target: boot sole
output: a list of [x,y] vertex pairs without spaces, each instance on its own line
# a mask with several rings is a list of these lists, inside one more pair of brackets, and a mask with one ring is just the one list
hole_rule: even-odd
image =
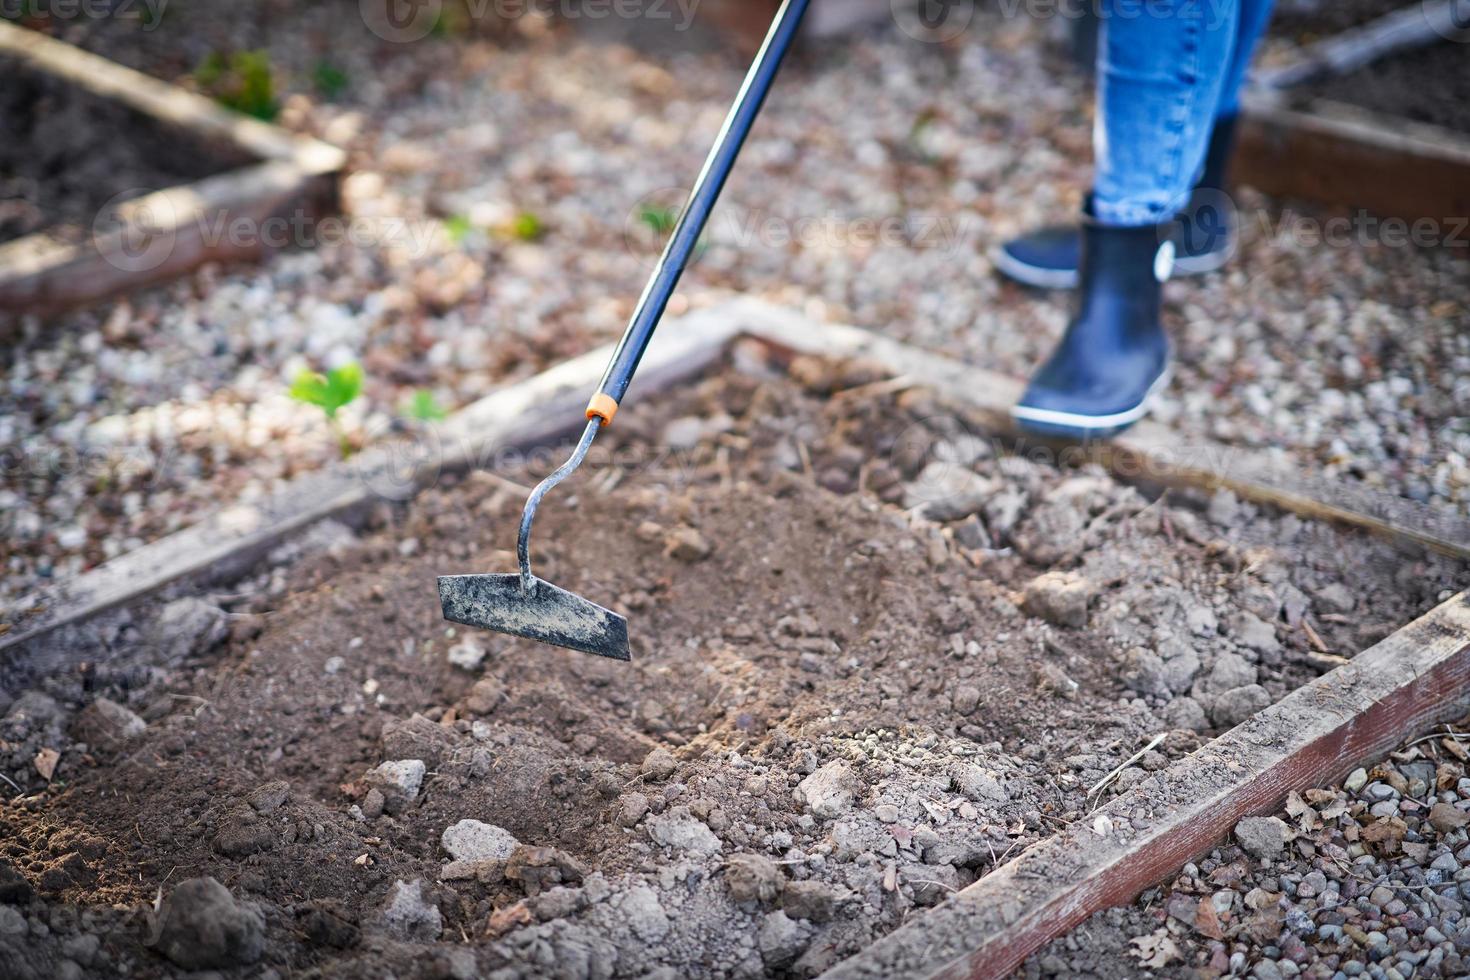
[[1136,406],[1119,413],[1097,416],[1028,407],[1019,404],[1012,407],[1011,415],[1021,428],[1035,433],[1079,440],[1107,438],[1120,433],[1144,417],[1148,412],[1157,396],[1169,386],[1173,372],[1171,364],[1161,373]]
[[[1054,269],[1030,264],[1016,258],[1002,248],[998,247],[990,251],[989,258],[996,270],[1004,276],[1024,285],[1044,289],[1074,289],[1078,283],[1078,274],[1076,269]],[[1190,276],[1207,274],[1223,267],[1230,260],[1231,250],[1228,249],[1199,256],[1179,257],[1175,259],[1173,271],[1177,276]]]

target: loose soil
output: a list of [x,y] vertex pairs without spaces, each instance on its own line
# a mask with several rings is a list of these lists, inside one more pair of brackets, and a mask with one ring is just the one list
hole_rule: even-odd
[[0,243],[45,230],[66,241],[80,241],[89,234],[105,206],[171,186],[188,183],[225,169],[226,160],[218,149],[205,149],[124,106],[94,96],[60,80],[22,68],[14,59],[0,57],[0,69],[7,82],[0,91],[0,116],[5,122],[7,138],[0,142]]
[[1321,79],[1303,87],[1302,96],[1331,99],[1416,122],[1433,124],[1464,133],[1470,133],[1470,47],[1463,43],[1447,41],[1424,48],[1406,51],[1373,62],[1345,75]]
[[[301,976],[813,976],[1089,810],[1091,787],[1160,732],[1168,735],[1102,795],[1120,791],[1329,665],[1318,647],[1351,657],[1464,582],[1467,568],[1221,498],[1149,498],[1094,469],[1059,469],[1043,452],[991,443],[966,413],[869,366],[799,358],[785,375],[743,347],[736,370],[626,409],[583,471],[544,505],[534,534],[538,574],[630,615],[634,660],[627,665],[450,627],[439,617],[435,574],[507,570],[524,489],[562,453],[442,484],[358,539],[342,527],[320,526],[234,591],[137,612],[105,664],[52,680],[13,703],[0,731],[5,771],[25,793],[0,805],[0,972],[18,977],[84,973],[174,976],[201,949],[221,968],[249,962]],[[205,875],[230,889],[239,942],[184,928],[174,894],[196,895]],[[448,861],[440,835],[466,818],[503,828],[521,846],[476,862]],[[396,788],[380,762],[424,763],[422,785]],[[48,786],[35,762],[56,763]]]
[[1305,44],[1364,25],[1379,18],[1413,5],[1405,0],[1283,0],[1274,7],[1268,33],[1278,37],[1289,38],[1300,44]]

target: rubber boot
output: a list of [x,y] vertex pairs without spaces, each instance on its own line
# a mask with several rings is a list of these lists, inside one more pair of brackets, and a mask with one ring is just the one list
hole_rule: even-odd
[[[1199,182],[1178,218],[1175,233],[1177,275],[1203,274],[1220,268],[1233,254],[1235,239],[1234,209],[1224,189],[1236,128],[1236,116],[1217,118]],[[1075,225],[1050,225],[1002,244],[990,254],[997,271],[1018,282],[1040,288],[1072,288],[1077,285],[1082,236]]]
[[1133,227],[1104,227],[1089,215],[1082,222],[1081,292],[1078,310],[1057,348],[1034,376],[1012,414],[1022,428],[1042,435],[1075,439],[1104,438],[1119,433],[1145,415],[1150,398],[1168,383],[1170,348],[1160,321],[1162,283],[1170,276],[1174,247],[1168,224]]

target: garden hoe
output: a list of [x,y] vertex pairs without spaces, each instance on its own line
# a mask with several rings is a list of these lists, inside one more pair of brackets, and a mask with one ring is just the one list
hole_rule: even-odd
[[756,118],[810,1],[785,0],[748,74],[665,249],[597,390],[586,410],[587,424],[571,457],[534,489],[525,505],[518,538],[519,574],[442,576],[438,580],[443,615],[449,621],[511,634],[618,660],[631,659],[626,619],[588,600],[535,578],[530,565],[529,538],[537,507],[546,493],[565,479],[583,462],[599,429],[610,424]]

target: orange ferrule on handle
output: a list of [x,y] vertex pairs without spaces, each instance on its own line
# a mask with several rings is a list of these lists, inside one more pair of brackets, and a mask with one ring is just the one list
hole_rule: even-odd
[[601,418],[603,422],[603,427],[610,426],[619,407],[618,402],[605,393],[599,392],[591,398],[586,410],[586,416],[589,420],[595,418]]

